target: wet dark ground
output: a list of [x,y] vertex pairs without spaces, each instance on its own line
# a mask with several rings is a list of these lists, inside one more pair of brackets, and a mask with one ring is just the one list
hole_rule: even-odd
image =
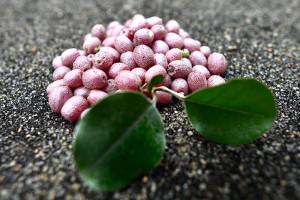
[[[143,2],[130,0],[126,1],[51,1],[1,0],[0,5],[0,143],[0,199],[125,199],[256,199],[272,200],[291,199],[300,199],[300,92],[299,88],[300,66],[300,4],[298,0],[275,1],[269,0],[258,3],[247,1],[187,1],[183,0],[167,1],[160,0]],[[249,144],[237,147],[233,147],[210,142],[197,133],[190,125],[180,103],[176,101],[170,105],[159,107],[165,126],[167,145],[162,161],[153,171],[138,179],[123,190],[104,194],[100,194],[90,189],[81,182],[72,162],[72,143],[74,124],[70,123],[50,110],[45,89],[51,81],[52,68],[50,64],[53,58],[64,50],[72,47],[81,48],[83,37],[95,23],[102,23],[106,25],[114,19],[123,22],[136,13],[141,13],[148,17],[155,15],[160,16],[165,22],[170,19],[176,19],[185,30],[194,38],[211,47],[213,51],[224,53],[228,61],[228,69],[224,77],[228,79],[235,77],[254,77],[266,83],[275,94],[278,105],[278,117],[272,129],[257,140]]]

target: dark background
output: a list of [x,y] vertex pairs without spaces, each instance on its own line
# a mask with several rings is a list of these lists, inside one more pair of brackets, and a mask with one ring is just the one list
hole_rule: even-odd
[[[0,199],[141,199],[256,199],[271,200],[288,199],[300,199],[300,121],[299,117],[300,93],[299,87],[300,67],[300,0],[237,1],[233,0],[225,1],[216,0],[202,1],[189,1],[185,0],[165,1],[161,0],[149,1],[75,1],[1,0],[0,5],[0,145]],[[165,124],[167,144],[161,163],[151,172],[139,178],[123,190],[104,194],[100,194],[90,189],[81,182],[72,162],[72,144],[74,124],[70,123],[50,110],[45,89],[52,80],[53,69],[50,64],[53,58],[67,48],[81,48],[84,36],[97,23],[107,24],[114,19],[123,22],[139,12],[147,17],[156,15],[163,18],[164,22],[175,18],[185,30],[194,38],[211,47],[212,51],[223,53],[228,61],[228,69],[224,76],[226,80],[235,77],[254,77],[266,83],[274,92],[278,105],[278,117],[272,129],[257,140],[249,144],[237,147],[226,146],[208,141],[195,131],[188,122],[181,103],[177,101],[167,106],[158,106]]]

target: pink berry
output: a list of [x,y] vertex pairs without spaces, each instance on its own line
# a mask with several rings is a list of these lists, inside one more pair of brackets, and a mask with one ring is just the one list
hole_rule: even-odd
[[95,48],[100,47],[101,45],[101,41],[96,37],[92,37],[84,41],[83,45],[83,49],[87,55],[90,54],[94,54],[95,52]]
[[199,51],[195,51],[191,53],[189,57],[189,59],[194,67],[195,64],[196,65],[200,65],[207,66],[207,60],[205,56]]
[[91,90],[88,97],[87,98],[87,102],[88,100],[89,104],[93,105],[100,101],[108,95],[106,92],[99,90]]
[[146,28],[142,28],[135,32],[134,37],[134,39],[137,45],[142,45],[140,44],[148,45],[153,41],[154,37],[154,35],[152,31]]
[[139,86],[141,86],[142,82],[140,78],[134,73],[130,71],[121,71],[117,76],[115,79],[115,82],[117,86],[120,90],[130,90],[137,91]]
[[132,19],[128,19],[124,24],[124,25],[127,29],[130,25],[132,21]]
[[53,80],[55,81],[61,79],[63,79],[65,75],[66,74],[70,71],[72,70],[70,68],[65,66],[60,66],[62,67],[58,67],[53,73]]
[[208,87],[207,86],[207,81],[204,74],[199,72],[191,72],[188,76],[187,80],[190,92],[193,92],[202,88]]
[[142,85],[145,81],[145,77],[146,71],[144,68],[135,68],[131,70],[131,71],[137,75],[138,75],[142,82]]
[[169,51],[169,47],[164,41],[160,40],[156,40],[152,45],[152,49],[154,53],[160,53],[165,54]]
[[94,56],[96,55],[92,54],[88,54],[90,55],[87,55],[87,58],[90,62],[91,64],[91,66],[94,60]]
[[208,63],[207,67],[210,72],[214,75],[218,75],[223,74],[226,70],[226,61],[225,56],[219,53],[212,53],[208,58]]
[[189,38],[187,38],[183,40],[184,48],[188,49],[188,50],[191,54],[192,52],[197,50],[199,51],[201,44],[199,41]]
[[114,79],[108,79],[107,82],[107,84],[102,90],[107,93],[111,93],[116,92],[119,88],[116,86],[115,81]]
[[111,66],[113,63],[113,58],[111,54],[107,52],[103,51],[99,51],[99,52],[95,54],[93,62],[93,66],[98,69],[104,70],[108,70]]
[[124,35],[120,35],[116,37],[114,44],[114,46],[119,53],[123,53],[128,51],[132,51],[134,47],[132,42],[129,38]]
[[154,64],[156,65],[160,65],[164,67],[166,69],[167,69],[168,63],[167,58],[164,54],[160,53],[155,53],[154,56]]
[[203,54],[207,59],[211,53],[211,49],[207,46],[201,46],[200,48],[200,52],[203,53]]
[[135,48],[133,52],[133,57],[138,66],[147,70],[148,68],[154,64],[154,54],[152,50],[148,46],[144,45],[140,45],[136,47]]
[[86,56],[78,56],[74,62],[73,65],[73,69],[80,69],[81,71],[85,71],[91,68],[91,66],[92,66],[90,61],[89,60]]
[[114,63],[119,61],[120,57],[120,53],[115,49],[111,47],[101,47],[100,51],[98,52],[102,51],[100,52],[106,52],[110,53],[113,58],[113,61]]
[[168,32],[172,32],[178,34],[179,32],[180,26],[178,22],[174,20],[171,20],[167,22],[166,25],[166,29]]
[[118,26],[121,25],[119,21],[113,21],[109,23],[107,27],[107,30],[113,29]]
[[184,61],[180,60],[176,60],[169,63],[169,64],[167,69],[168,73],[171,77],[175,79],[176,78],[186,78],[192,70],[192,67],[185,63]]
[[87,100],[84,97],[80,96],[73,96],[65,103],[61,110],[61,113],[63,117],[67,120],[71,122],[75,122],[79,119],[82,112],[87,109],[89,105]]
[[53,68],[56,69],[61,66],[63,66],[61,59],[61,56],[57,56],[53,59],[52,64]]
[[84,72],[82,76],[82,81],[84,86],[89,89],[99,89],[104,87],[107,83],[107,77],[105,73],[101,70],[94,68],[93,68]]
[[161,75],[163,75],[163,77],[166,77],[167,73],[166,69],[163,66],[159,65],[154,65],[154,66],[148,69],[145,75],[145,82],[149,82],[153,77],[160,74]]
[[131,24],[130,23],[129,30],[131,35],[134,35],[136,31],[138,31],[140,29],[144,28],[148,28],[149,26],[149,24],[147,20],[145,19],[139,18],[141,19],[135,19],[134,21],[134,18]]
[[172,48],[174,49],[170,49],[166,54],[167,60],[169,63],[176,60],[181,60],[182,58],[182,52],[181,50],[177,48]]
[[169,93],[162,91],[156,91],[157,99],[157,103],[160,104],[167,104],[171,103],[172,99],[172,95]]
[[63,52],[61,56],[61,60],[63,65],[66,66],[71,66],[76,59],[79,55],[79,53],[77,49],[75,48],[70,48],[72,49],[68,49]]
[[155,26],[151,27],[151,31],[153,32],[154,36],[154,41],[157,40],[163,40],[167,32],[164,27],[163,25],[153,25]]
[[71,88],[75,88],[79,87],[83,85],[82,80],[82,74],[83,72],[79,69],[75,69],[69,72],[65,75],[63,81],[64,79],[64,85],[65,85]]
[[84,36],[84,41],[85,41],[93,37],[91,33],[89,33]]
[[106,47],[110,47],[114,48],[114,42],[116,37],[115,36],[109,37],[104,40],[103,39],[102,46]]
[[178,78],[174,80],[173,81],[171,85],[171,89],[176,92],[179,93],[184,93],[182,94],[186,95],[188,94],[188,90],[189,90],[188,84],[186,80],[181,78]]
[[134,37],[133,36],[132,34],[131,36],[129,29],[127,28],[123,28],[123,29],[120,34],[124,35],[132,41]]
[[110,68],[108,72],[109,77],[115,79],[118,74],[122,71],[127,70],[125,71],[130,71],[130,69],[126,64],[122,63],[114,63]]
[[210,73],[208,69],[205,67],[201,65],[195,65],[192,69],[193,73],[195,71],[197,71],[204,74],[207,80],[210,76]]
[[221,76],[217,75],[213,75],[208,79],[207,84],[208,87],[215,86],[225,83],[225,81]]
[[164,40],[172,50],[172,48],[177,48],[181,49],[183,46],[183,40],[178,34],[171,32],[169,33],[167,33],[167,34],[164,39]]
[[122,25],[118,25],[120,26],[117,26],[113,29],[112,30],[111,35],[110,33],[109,37],[114,36],[119,36],[122,32],[125,27]]
[[84,96],[82,97],[87,98],[90,92],[90,89],[88,89],[83,86],[81,87],[79,87],[74,90],[74,96]]
[[146,19],[149,25],[149,28],[153,27],[155,25],[162,25],[162,19],[156,16],[154,16]]
[[132,21],[137,20],[145,20],[145,17],[141,14],[135,14],[132,19]]
[[67,100],[73,96],[72,90],[69,87],[65,86],[60,86],[62,87],[57,87],[53,89],[49,95],[49,104],[53,112],[55,112],[60,113],[61,109]]
[[181,60],[185,62],[186,64],[192,68],[192,64],[188,58],[182,58]]
[[60,80],[57,80],[49,84],[46,89],[48,95],[49,94],[50,94],[52,90],[58,87],[63,86],[64,86],[64,83],[63,79],[58,79]]
[[131,70],[137,67],[137,65],[134,60],[133,56],[133,52],[129,51],[128,52],[122,53],[120,57],[120,62],[121,62],[127,65],[130,69]]
[[167,74],[165,78],[163,79],[162,83],[157,86],[164,86],[170,88],[172,83],[172,78]]
[[190,38],[190,35],[183,29],[179,29],[179,36],[183,39]]
[[[81,50],[78,50],[79,54],[79,56],[86,56],[86,55],[85,51]],[[74,64],[74,63],[73,62],[73,64]]]
[[97,24],[95,25],[94,25],[91,31],[92,36],[95,37],[99,38],[102,42],[106,37],[106,32],[105,27],[101,24]]

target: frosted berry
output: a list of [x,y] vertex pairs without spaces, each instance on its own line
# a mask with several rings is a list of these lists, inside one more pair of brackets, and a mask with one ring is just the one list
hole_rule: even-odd
[[111,32],[109,36],[107,32],[107,35],[108,37],[115,36],[119,36],[122,32],[125,27],[122,25],[118,25],[120,26],[116,26],[113,30],[112,28]]
[[131,70],[131,71],[137,75],[138,75],[142,82],[142,85],[145,81],[145,77],[146,71],[144,68],[135,68]]
[[133,19],[133,20],[128,29],[129,29],[131,35],[134,35],[136,31],[137,31],[143,28],[148,28],[149,26],[149,24],[147,20],[145,19],[139,18],[141,19]]
[[167,34],[164,39],[164,40],[172,50],[172,48],[177,48],[181,49],[183,46],[183,40],[178,34],[171,32],[169,33],[167,33]]
[[162,25],[162,19],[156,16],[154,16],[146,19],[149,25],[149,28],[153,27],[155,25]]
[[163,80],[161,84],[157,85],[160,86],[164,86],[170,88],[172,83],[172,78],[167,74]]
[[130,69],[126,64],[122,63],[114,63],[110,68],[108,72],[109,77],[115,79],[118,74],[122,71],[127,70],[125,71],[130,71]]
[[205,56],[199,51],[195,51],[191,53],[189,57],[189,59],[194,67],[195,64],[196,65],[200,65],[207,66],[207,60]]
[[154,64],[156,65],[160,65],[164,67],[166,69],[167,69],[168,63],[167,58],[164,54],[160,53],[155,53],[154,56]]
[[135,44],[138,45],[145,44],[143,45],[148,45],[153,41],[154,37],[154,33],[150,30],[146,28],[142,28],[144,29],[141,29],[135,32],[134,36]]
[[85,41],[93,37],[91,33],[89,33],[84,36],[84,41]]
[[182,58],[181,60],[185,62],[188,66],[192,68],[192,64],[188,58]]
[[110,53],[113,58],[113,61],[114,63],[119,61],[120,57],[120,53],[115,49],[111,47],[101,47],[99,52],[105,52]]
[[106,32],[105,27],[101,24],[97,24],[95,25],[94,25],[91,31],[92,36],[95,37],[99,38],[102,42],[106,37]]
[[61,79],[63,79],[66,73],[67,73],[72,70],[70,68],[65,66],[60,66],[62,67],[58,67],[53,73],[53,80],[55,81]]
[[82,76],[82,81],[84,86],[89,89],[99,89],[104,87],[107,83],[107,75],[101,70],[94,68],[93,68],[84,72]]
[[61,60],[63,65],[66,66],[71,66],[76,59],[79,55],[79,53],[77,49],[75,48],[70,48],[72,49],[68,49],[64,51],[61,55]]
[[63,66],[61,59],[61,56],[57,56],[53,59],[52,64],[53,68],[56,69],[61,66]]
[[75,69],[73,70],[72,70],[65,75],[63,81],[64,79],[64,85],[65,85],[71,88],[75,88],[79,87],[83,85],[82,80],[82,74],[83,72],[79,69]]
[[192,69],[193,73],[195,71],[197,71],[204,74],[207,80],[210,76],[210,73],[208,69],[205,67],[201,65],[195,65]]
[[133,52],[133,57],[138,66],[147,70],[148,68],[154,64],[154,54],[152,50],[148,46],[144,45],[140,45],[136,47],[135,48]]
[[49,95],[49,104],[53,112],[55,112],[60,113],[61,109],[67,100],[73,96],[72,90],[69,87],[65,86],[60,86],[62,87],[57,87],[53,89]]
[[114,42],[114,46],[116,50],[120,53],[123,53],[128,51],[132,51],[134,46],[133,47],[133,42],[127,37],[124,35],[121,35],[117,36]]
[[118,26],[122,24],[118,21],[113,21],[109,23],[107,27],[107,30],[113,29]]
[[162,91],[156,91],[157,99],[157,103],[160,104],[167,104],[171,103],[172,99],[172,95],[169,93]]
[[185,63],[184,61],[180,60],[176,60],[169,63],[169,64],[167,69],[168,73],[171,77],[175,79],[176,78],[186,78],[192,70],[192,67]]
[[108,95],[106,92],[99,90],[91,90],[88,97],[87,98],[87,102],[88,100],[89,104],[93,105],[95,104],[104,98]]
[[73,69],[80,69],[81,71],[85,71],[91,68],[92,65],[91,64],[90,60],[85,56],[78,56],[74,62],[73,65]]
[[151,31],[153,32],[154,36],[154,40],[163,40],[167,32],[163,25],[153,25],[155,26],[151,27]]
[[184,29],[180,29],[179,32],[179,36],[183,39],[190,38],[190,36]]
[[170,49],[166,54],[167,60],[169,63],[176,60],[181,60],[182,58],[182,51],[178,48],[172,48],[174,49]]
[[107,85],[103,88],[102,89],[103,91],[107,93],[111,93],[116,92],[119,88],[116,86],[115,81],[114,79],[108,79],[107,81]]
[[84,41],[83,45],[83,49],[87,55],[90,54],[94,54],[95,52],[95,48],[99,48],[97,47],[101,46],[101,41],[96,37],[92,37]]
[[[86,56],[86,55],[85,51],[81,50],[78,50],[79,54],[79,56]],[[74,63],[73,62],[73,64],[74,64]]]
[[65,103],[61,110],[61,115],[67,120],[71,122],[75,122],[79,119],[82,112],[87,109],[89,105],[87,101],[84,97],[80,96],[73,96]]
[[172,32],[178,34],[179,32],[180,26],[178,22],[174,20],[171,20],[167,22],[165,27],[168,32]]
[[194,52],[195,51],[199,51],[201,44],[199,41],[189,38],[187,38],[183,40],[184,48],[188,49],[190,53]]
[[217,75],[213,75],[208,79],[207,83],[208,87],[215,86],[225,83],[225,81],[221,76]]
[[211,53],[211,49],[207,46],[201,46],[200,48],[200,52],[203,53],[203,54],[207,59]]
[[60,80],[57,80],[49,84],[46,89],[48,95],[49,94],[50,94],[52,90],[56,88],[64,85],[64,83],[63,79],[58,79]]
[[103,51],[99,51],[99,52],[95,54],[93,62],[93,66],[98,69],[104,70],[108,70],[111,66],[113,63],[113,58],[111,54],[107,52]]
[[173,80],[173,81],[171,85],[171,89],[176,92],[179,93],[184,93],[182,94],[187,95],[189,90],[188,84],[186,80],[181,78],[180,78]]
[[139,86],[141,86],[142,82],[138,75],[130,71],[121,71],[117,76],[115,79],[115,82],[117,86],[120,90],[130,90],[137,91]]
[[102,41],[102,46],[105,47],[110,47],[114,48],[114,42],[116,38],[116,36],[111,36],[113,37],[109,37]]
[[74,90],[74,96],[84,96],[82,97],[87,98],[90,92],[90,89],[88,89],[83,86],[79,87]]
[[145,82],[149,82],[154,76],[159,75],[163,75],[164,78],[167,74],[167,73],[166,69],[163,66],[159,65],[155,65],[153,66],[147,70],[147,71],[145,75]]
[[199,72],[191,72],[188,76],[187,80],[190,92],[193,92],[202,88],[208,87],[207,86],[207,81],[204,74]]
[[129,51],[128,52],[122,53],[120,57],[120,62],[121,62],[127,65],[130,69],[131,70],[137,67],[137,63],[136,65],[134,58],[133,57],[133,52]]
[[210,72],[214,75],[218,75],[223,74],[226,70],[226,60],[224,56],[222,54],[218,53],[212,53],[208,58],[208,63],[207,67]]
[[169,47],[164,41],[160,40],[156,40],[152,45],[152,49],[154,53],[160,53],[165,54],[169,51]]

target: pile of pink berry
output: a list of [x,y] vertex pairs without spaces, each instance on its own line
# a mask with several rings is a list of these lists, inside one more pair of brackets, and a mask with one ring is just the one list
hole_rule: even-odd
[[[131,90],[135,91],[142,90],[145,85],[155,76],[160,74],[164,77],[163,82],[158,86],[165,86],[176,92],[186,95],[202,88],[221,84],[226,81],[219,75],[224,73],[226,69],[226,61],[224,55],[217,53],[211,53],[209,46],[201,46],[200,41],[191,39],[188,33],[181,28],[177,21],[171,20],[164,25],[161,18],[155,16],[148,18],[138,14],[123,25],[119,21],[114,21],[108,24],[107,29],[103,24],[98,24],[93,27],[90,33],[84,37],[83,50],[79,50],[75,48],[65,50],[61,55],[54,58],[52,65],[55,70],[53,74],[53,81],[47,88],[50,106],[53,111],[59,113],[66,119],[72,122],[76,122],[79,118],[82,112],[86,110],[91,105],[95,104],[109,94],[121,90]],[[163,91],[157,91],[157,103],[164,104],[169,104],[172,100],[172,95]]]

